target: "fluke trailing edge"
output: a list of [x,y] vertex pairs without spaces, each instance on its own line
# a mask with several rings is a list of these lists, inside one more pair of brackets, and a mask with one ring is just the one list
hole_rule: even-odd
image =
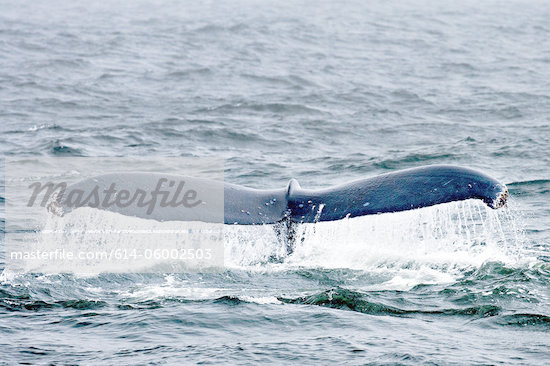
[[[482,173],[471,169],[453,166],[436,165],[409,169],[358,180],[345,184],[324,189],[314,190],[302,189],[296,180],[291,180],[286,188],[271,190],[258,190],[232,184],[184,176],[146,173],[128,173],[108,174],[84,180],[73,185],[62,187],[53,194],[47,205],[50,210],[61,215],[79,207],[93,207],[126,215],[163,221],[198,221],[245,225],[256,224],[271,224],[283,221],[302,223],[339,220],[345,218],[415,209],[448,202],[472,199],[480,199],[492,208],[499,208],[507,202],[508,194],[505,185]],[[38,188],[35,193],[43,192]]]

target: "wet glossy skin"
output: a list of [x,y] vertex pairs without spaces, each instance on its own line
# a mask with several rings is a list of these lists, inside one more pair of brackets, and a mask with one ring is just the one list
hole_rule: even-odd
[[[68,188],[69,191],[76,188],[86,191],[99,184],[107,187],[114,182],[133,192],[143,185],[152,187],[161,179],[185,180],[189,186],[199,188],[201,198],[207,197],[200,206],[191,208],[179,207],[160,207],[153,212],[146,212],[146,208],[131,205],[123,207],[112,206],[98,208],[126,215],[158,220],[221,222],[228,224],[248,225],[253,224],[271,224],[283,221],[302,223],[339,220],[344,218],[408,210],[449,202],[471,199],[480,199],[493,208],[498,208],[505,204],[508,194],[505,186],[489,176],[471,169],[452,166],[437,165],[414,168],[354,181],[343,185],[317,190],[302,189],[296,180],[291,180],[287,188],[272,190],[258,190],[232,184],[218,182],[189,177],[164,175],[147,173],[131,173],[111,174],[82,181]],[[71,208],[62,200],[63,212],[68,212]]]

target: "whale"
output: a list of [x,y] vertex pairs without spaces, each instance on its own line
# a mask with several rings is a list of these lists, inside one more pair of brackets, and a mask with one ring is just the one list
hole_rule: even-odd
[[[401,170],[356,180],[343,184],[320,189],[303,189],[295,179],[290,180],[287,186],[279,189],[255,189],[235,184],[181,175],[137,172],[110,173],[85,179],[63,188],[54,194],[47,205],[49,211],[61,216],[81,207],[90,207],[132,216],[160,221],[197,221],[241,225],[254,225],[275,224],[283,222],[299,224],[341,220],[347,218],[411,210],[446,203],[471,199],[480,200],[493,209],[505,206],[509,195],[506,185],[475,169],[450,165],[432,165]],[[146,199],[145,192],[152,192],[156,206],[151,208],[152,198]],[[132,192],[140,192],[140,197],[131,198]],[[109,192],[113,195],[110,202],[106,199]]]

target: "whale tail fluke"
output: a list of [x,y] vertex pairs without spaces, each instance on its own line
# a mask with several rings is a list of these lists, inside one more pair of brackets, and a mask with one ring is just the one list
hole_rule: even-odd
[[[127,173],[109,174],[84,180],[68,187],[63,194],[57,196],[50,204],[51,211],[61,216],[78,207],[92,207],[122,214],[161,221],[197,221],[247,225],[256,224],[273,224],[281,222],[304,223],[339,220],[344,218],[409,210],[450,202],[478,198],[494,209],[505,206],[508,198],[508,191],[505,185],[482,173],[471,169],[453,166],[437,165],[403,170],[355,181],[326,189],[310,190],[301,188],[296,180],[291,180],[286,188],[273,190],[258,190],[231,184],[183,176],[146,173]],[[180,184],[175,182],[181,182],[196,191],[189,205],[169,204],[152,209],[146,203],[145,195],[155,187],[168,196],[175,195]],[[142,194],[141,200],[127,201],[117,204],[116,199],[108,205],[103,205],[105,193],[114,185],[118,191],[138,192]],[[71,201],[71,191],[79,190],[80,197],[91,197],[94,191],[94,204],[80,201],[77,205]],[[184,202],[173,197],[171,203]],[[160,181],[167,184],[159,188]]]

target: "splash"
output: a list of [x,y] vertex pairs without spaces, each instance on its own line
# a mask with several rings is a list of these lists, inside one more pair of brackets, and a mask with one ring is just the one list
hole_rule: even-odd
[[494,210],[475,200],[468,200],[397,213],[374,215],[313,224],[302,224],[297,228],[293,251],[286,254],[284,242],[265,227],[241,227],[225,233],[225,262],[227,267],[249,269],[290,270],[298,268],[312,268],[331,269],[340,268],[370,272],[382,279],[368,289],[408,289],[420,283],[443,283],[452,282],[467,270],[481,266],[484,262],[499,262],[514,266],[524,259],[525,235],[518,215],[508,207],[498,210]]
[[[486,262],[499,262],[513,266],[525,259],[525,236],[521,219],[515,211],[507,207],[494,211],[475,199],[396,213],[375,215],[352,218],[336,221],[297,225],[290,251],[287,236],[281,234],[280,225],[259,225],[255,226],[223,225],[222,259],[217,269],[253,271],[293,271],[297,269],[344,269],[367,272],[378,278],[368,289],[385,288],[406,289],[421,283],[441,283],[452,282],[467,270],[479,267]],[[160,222],[131,217],[104,211],[82,208],[63,218],[48,216],[42,230],[37,233],[28,233],[30,246],[42,246],[92,252],[97,251],[110,252],[125,248],[147,249],[154,245],[168,246],[190,231],[183,230],[183,222]],[[41,263],[41,267],[32,262],[25,270],[35,272],[82,272],[83,266],[91,266],[93,272],[187,272],[191,267],[179,266],[167,258],[134,258],[134,262],[122,261],[106,261],[101,258],[92,258],[79,263]],[[210,270],[207,266],[194,266],[193,271]]]
[[40,230],[10,234],[10,239],[7,243],[7,268],[17,272],[97,274],[101,273],[194,272],[218,270],[223,269],[223,224],[172,221],[162,222],[126,216],[121,214],[84,207],[62,217],[45,213]]

